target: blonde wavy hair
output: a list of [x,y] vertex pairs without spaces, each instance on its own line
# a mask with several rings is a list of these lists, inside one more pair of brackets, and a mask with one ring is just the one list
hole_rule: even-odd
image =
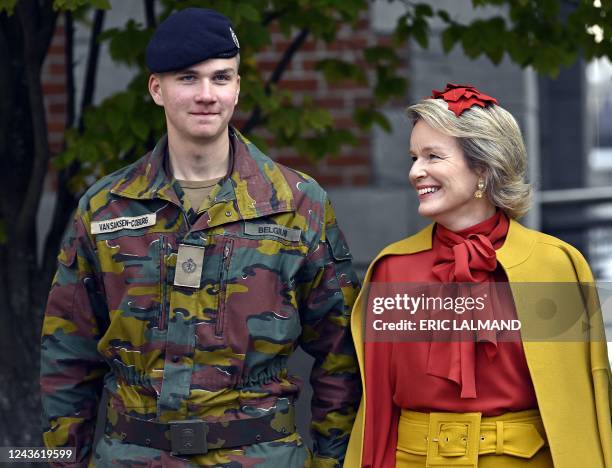
[[527,212],[531,203],[531,186],[524,181],[527,168],[527,155],[520,128],[512,115],[500,106],[494,105],[483,108],[474,106],[463,112],[459,118],[449,109],[443,99],[426,99],[410,107],[405,111],[414,124],[421,119],[434,129],[451,136],[456,137],[462,149],[468,165],[472,170],[482,171],[486,184],[485,194],[493,205],[500,208],[511,218],[519,218]]

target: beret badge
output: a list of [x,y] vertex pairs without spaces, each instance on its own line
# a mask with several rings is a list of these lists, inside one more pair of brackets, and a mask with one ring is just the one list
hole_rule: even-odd
[[432,96],[429,98],[444,100],[448,105],[448,109],[452,111],[458,117],[466,110],[475,105],[483,108],[498,103],[496,99],[481,92],[473,86],[448,83],[443,91],[432,90]]
[[239,50],[240,47],[239,42],[237,37],[234,31],[230,25],[229,30],[234,43]]

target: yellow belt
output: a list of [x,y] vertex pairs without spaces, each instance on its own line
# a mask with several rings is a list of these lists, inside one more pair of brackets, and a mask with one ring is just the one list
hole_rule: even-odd
[[478,455],[491,454],[505,454],[525,458],[531,458],[546,444],[545,433],[539,411],[531,410],[513,413],[507,413],[497,417],[482,417],[480,413],[425,413],[403,410],[399,419],[397,448],[408,453],[427,456],[426,467],[449,466],[478,467]]

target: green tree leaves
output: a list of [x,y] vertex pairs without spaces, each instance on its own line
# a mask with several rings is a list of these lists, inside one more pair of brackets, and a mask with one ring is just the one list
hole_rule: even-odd
[[146,152],[155,141],[155,135],[163,135],[165,122],[162,110],[154,104],[148,94],[144,94],[141,89],[146,89],[147,74],[141,73],[132,82],[128,89],[106,99],[98,106],[86,109],[84,115],[84,131],[81,135],[77,129],[69,129],[66,133],[67,150],[56,157],[53,161],[56,168],[64,168],[76,161],[80,166],[80,170],[69,183],[74,192],[80,192],[95,180],[128,164]]
[[85,6],[89,6],[100,9],[107,10],[111,9],[111,5],[109,0],[54,0],[54,8],[57,10],[69,10],[74,11],[80,8]]
[[12,15],[14,11],[14,9],[18,1],[19,0],[0,0],[0,13],[3,12],[7,12],[7,14]]
[[367,84],[367,77],[364,69],[356,64],[347,62],[340,59],[330,58],[328,59],[322,59],[316,64],[315,69],[322,72],[325,78],[328,83],[338,84],[344,81],[353,81],[360,84]]
[[428,18],[433,17],[433,11],[430,5],[421,3],[416,5],[399,18],[393,36],[399,45],[411,36],[422,48],[427,48],[429,44],[429,27]]
[[123,28],[116,28],[110,29],[101,34],[99,38],[100,41],[107,41],[109,45],[109,52],[112,59],[116,62],[128,65],[136,65],[144,69],[144,50],[150,39],[153,32],[131,18],[129,19]]
[[[396,73],[402,62],[397,52],[389,47],[368,47],[351,60],[346,60],[341,53],[318,60],[313,67],[329,85],[340,87],[350,84],[373,89],[371,103],[355,111],[353,118],[356,124],[355,129],[335,128],[331,111],[320,106],[309,96],[292,92],[283,85],[283,77],[290,67],[294,55],[307,40],[331,43],[337,39],[340,29],[358,27],[369,7],[367,0],[254,0],[238,2],[219,0],[181,2],[180,7],[194,6],[215,8],[231,18],[241,43],[241,110],[248,113],[247,124],[249,137],[265,148],[267,140],[273,140],[275,145],[294,147],[302,154],[317,159],[339,153],[344,145],[356,144],[358,128],[369,129],[373,124],[389,129],[389,124],[378,108],[390,99],[404,96],[407,81]],[[107,43],[112,59],[116,62],[133,67],[139,72],[126,90],[108,98],[99,105],[86,110],[84,130],[81,134],[74,130],[67,132],[67,150],[55,160],[57,168],[65,167],[75,161],[79,162],[81,169],[74,182],[74,189],[82,189],[92,179],[123,165],[144,152],[164,131],[163,113],[148,97],[146,82],[147,72],[144,65],[144,49],[153,31],[129,17],[124,26],[105,31],[98,39]],[[287,38],[285,49],[281,50],[281,58],[272,73],[264,74],[258,69],[257,54],[270,44],[276,30]],[[163,0],[158,20],[162,20],[177,8],[176,2]],[[257,135],[264,129],[265,139]],[[420,11],[419,18],[425,13]]]
[[[497,65],[506,57],[523,67],[532,66],[537,72],[553,76],[582,57],[589,59],[612,55],[612,2],[541,0],[472,0],[472,8],[501,7],[500,15],[463,23],[454,18],[446,11],[432,8],[435,3],[417,3],[400,0],[406,7],[389,39],[352,51],[348,60],[340,46],[335,54],[328,51],[313,65],[323,81],[334,89],[366,87],[372,90],[370,99],[363,99],[353,115],[354,128],[335,128],[332,114],[303,93],[295,93],[283,86],[283,77],[290,68],[294,55],[308,44],[341,42],[347,31],[357,31],[369,17],[370,2],[366,0],[246,0],[238,2],[230,0],[185,0],[178,3],[172,0],[160,0],[157,4],[160,9],[157,21],[161,21],[179,7],[197,6],[214,8],[232,18],[241,42],[241,111],[248,113],[246,126],[249,137],[263,145],[270,140],[276,145],[291,145],[304,154],[316,159],[339,153],[341,146],[357,142],[356,131],[377,126],[389,131],[390,125],[381,110],[387,102],[405,97],[408,81],[402,70],[408,57],[404,46],[410,38],[424,48],[429,47],[432,21],[442,21],[441,41],[446,54],[459,45],[467,56],[473,58],[484,56]],[[107,43],[113,61],[135,68],[136,75],[127,89],[86,110],[84,133],[71,130],[67,133],[68,150],[55,160],[57,167],[64,167],[74,161],[81,162],[80,184],[122,165],[144,152],[164,131],[163,113],[149,98],[146,87],[147,74],[144,64],[144,49],[153,31],[134,19],[127,18],[124,26],[105,31],[98,39]],[[279,61],[270,73],[262,73],[258,65],[259,53],[272,44],[272,35],[281,33],[286,39]],[[54,8],[82,11],[87,8],[109,9],[109,0],[54,0]],[[19,0],[0,0],[0,12],[12,13]]]
[[[494,6],[503,6],[507,8],[508,19],[498,16],[492,18],[475,20],[468,24],[462,24],[454,20],[444,10],[436,13],[447,25],[442,34],[442,43],[444,51],[448,53],[457,43],[461,44],[464,52],[468,57],[475,58],[484,55],[497,65],[507,52],[510,59],[521,67],[532,66],[537,72],[554,77],[562,68],[571,66],[580,56],[588,60],[603,56],[612,56],[612,7],[610,2],[601,2],[601,6],[597,6],[592,0],[580,0],[576,2],[561,2],[556,0],[472,0],[473,7]],[[595,25],[601,32],[601,40],[597,41],[596,34],[588,31]]]

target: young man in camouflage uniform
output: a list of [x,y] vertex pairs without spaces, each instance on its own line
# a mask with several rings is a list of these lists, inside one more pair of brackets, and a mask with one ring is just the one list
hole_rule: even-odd
[[[349,252],[325,192],[310,177],[278,165],[228,125],[239,96],[238,41],[227,18],[211,10],[189,8],[175,14],[159,26],[146,51],[147,64],[153,73],[148,86],[152,97],[165,111],[168,133],[149,155],[96,183],[83,196],[58,258],[59,266],[50,294],[43,327],[41,383],[47,447],[76,446],[78,457],[77,466],[193,466],[262,467],[341,466],[360,395],[358,371],[348,327],[350,310],[358,287]],[[316,359],[311,377],[314,394],[312,409],[313,455],[308,451],[294,427],[294,402],[300,391],[300,382],[287,373],[287,360],[298,344]],[[103,385],[110,393],[105,435],[92,447],[98,404]]]

